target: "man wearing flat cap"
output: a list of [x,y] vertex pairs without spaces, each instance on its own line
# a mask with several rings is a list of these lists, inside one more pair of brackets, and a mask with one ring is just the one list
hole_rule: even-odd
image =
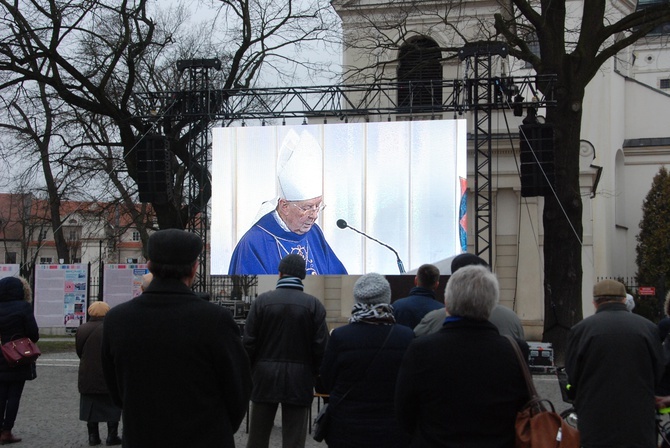
[[278,405],[282,405],[282,430],[283,446],[296,448],[305,446],[309,411],[313,398],[315,379],[322,361],[329,335],[325,318],[326,310],[317,298],[303,292],[303,283],[306,273],[304,260],[298,254],[289,254],[282,259],[278,267],[279,277],[275,290],[260,294],[252,303],[245,325],[243,341],[252,365],[253,385],[249,433],[247,448],[267,448],[273,426]]
[[664,369],[663,354],[657,328],[651,321],[628,311],[626,304],[626,292],[623,284],[613,280],[603,280],[594,285],[594,298],[595,314],[575,325],[569,332],[566,353],[566,369],[574,398],[574,406],[579,417],[578,421],[582,447],[656,447],[656,420],[654,391],[662,376]]
[[287,254],[298,254],[304,259],[307,275],[325,274],[330,275],[340,275],[347,274],[346,269],[327,242],[321,229],[316,222],[320,212],[325,207],[323,203],[322,150],[315,138],[305,130],[300,135],[291,129],[280,147],[277,165],[277,184],[279,197],[269,202],[273,209],[261,217],[243,236],[234,249],[228,271],[228,275],[247,275],[276,274],[280,260]]
[[234,435],[246,413],[251,387],[249,360],[243,347],[239,329],[228,310],[201,299],[191,288],[198,266],[197,260],[203,246],[200,237],[182,230],[168,229],[153,233],[148,240],[148,268],[154,277],[141,295],[111,309],[105,318],[102,342],[102,361],[105,378],[114,402],[123,409],[123,445],[130,447],[173,446],[235,448]]

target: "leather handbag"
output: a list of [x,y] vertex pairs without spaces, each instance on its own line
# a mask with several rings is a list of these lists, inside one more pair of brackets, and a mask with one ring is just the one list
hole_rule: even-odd
[[34,363],[41,354],[41,352],[35,343],[27,337],[23,337],[6,343],[1,346],[2,353],[7,362],[10,367],[14,367],[26,364]]
[[555,410],[552,402],[542,398],[538,395],[527,365],[514,338],[507,336],[513,347],[523,373],[529,393],[530,399],[517,414],[515,425],[516,438],[515,443],[515,448],[580,448],[580,436],[578,430],[565,422]]

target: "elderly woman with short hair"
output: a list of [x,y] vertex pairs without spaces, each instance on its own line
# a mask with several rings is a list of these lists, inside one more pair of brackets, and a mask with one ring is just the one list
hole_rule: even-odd
[[400,423],[412,436],[411,447],[514,447],[515,437],[514,423],[517,413],[529,399],[523,372],[509,339],[500,335],[496,327],[487,320],[498,301],[499,288],[496,276],[483,266],[467,266],[460,269],[450,277],[445,293],[446,313],[444,326],[437,332],[414,340],[407,351],[398,375],[396,391],[396,408]]

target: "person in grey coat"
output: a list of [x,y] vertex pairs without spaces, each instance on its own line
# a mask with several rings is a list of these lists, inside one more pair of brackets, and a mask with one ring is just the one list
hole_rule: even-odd
[[[496,304],[491,313],[488,320],[497,327],[501,335],[508,335],[520,340],[524,340],[524,330],[520,319],[514,311],[501,304]],[[416,336],[422,336],[439,331],[443,324],[445,317],[445,309],[439,309],[428,312],[414,328],[414,332]],[[476,255],[468,253],[464,253],[457,256],[452,260],[451,267],[451,274],[456,273],[461,267],[472,265],[480,265],[489,268],[488,263],[484,260]]]
[[106,446],[120,445],[122,441],[118,434],[119,423],[121,418],[121,409],[113,403],[102,371],[101,346],[104,317],[110,308],[106,302],[96,301],[89,306],[88,311],[90,319],[78,328],[75,338],[76,353],[80,359],[78,374],[78,389],[80,393],[80,420],[87,422],[89,446],[95,446],[101,443],[99,431],[99,422],[107,422]]
[[248,448],[267,447],[279,402],[282,407],[282,432],[283,446],[301,447],[305,444],[309,411],[313,398],[315,381],[325,350],[329,335],[325,318],[326,310],[317,298],[303,292],[304,287],[302,281],[306,275],[305,261],[299,254],[289,254],[279,262],[279,278],[275,290],[262,293],[253,301],[245,324],[243,342],[251,361],[253,382]]
[[664,359],[657,326],[645,318],[628,311],[625,304],[626,294],[624,285],[614,280],[603,280],[594,285],[594,302],[596,313],[573,326],[568,335],[565,367],[571,387],[583,447],[656,447],[656,435],[655,388],[661,379],[664,369]]
[[[3,344],[22,337],[28,337],[34,342],[39,341],[39,330],[33,313],[32,302],[32,291],[25,278],[7,277],[0,280],[0,337]],[[34,363],[10,367],[3,356],[0,356],[0,444],[7,444],[19,442],[23,439],[13,436],[12,430],[18,413],[21,396],[26,380],[33,380],[36,376],[36,367]]]

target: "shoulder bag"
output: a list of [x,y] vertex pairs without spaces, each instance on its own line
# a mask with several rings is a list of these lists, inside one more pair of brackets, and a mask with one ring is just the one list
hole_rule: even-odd
[[[314,420],[312,437],[315,441],[319,442],[323,441],[328,431],[329,421],[329,407],[330,403],[326,403],[320,410]],[[370,363],[366,369],[366,374],[361,378],[366,378],[370,367],[376,358],[386,345],[392,332],[394,327],[391,325],[391,329],[379,350],[378,350]],[[341,398],[338,403],[344,400],[349,393],[357,383],[353,383]]]
[[7,362],[10,367],[14,367],[26,364],[34,363],[41,354],[41,352],[35,343],[27,337],[23,337],[6,343],[1,346],[2,353]]
[[515,428],[516,437],[515,448],[580,448],[580,438],[578,430],[565,422],[555,410],[552,402],[540,397],[537,392],[527,365],[514,338],[506,336],[512,345],[524,375],[530,398],[523,408],[517,413]]

